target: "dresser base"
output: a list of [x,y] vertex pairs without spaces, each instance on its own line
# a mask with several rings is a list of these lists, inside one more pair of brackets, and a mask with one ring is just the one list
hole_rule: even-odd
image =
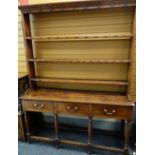
[[[24,113],[26,125],[27,137],[28,141],[42,141],[54,143],[58,149],[62,145],[68,145],[79,146],[85,148],[90,155],[93,150],[101,150],[117,152],[124,152],[125,155],[130,153],[129,152],[128,148],[130,132],[131,127],[132,115],[134,104],[129,101],[126,96],[120,95],[104,94],[100,92],[91,92],[77,91],[55,90],[54,89],[50,90],[41,89],[39,90],[29,90],[22,98],[22,105]],[[104,118],[111,119],[122,120],[121,127],[121,132],[124,137],[124,146],[121,148],[107,146],[95,144],[93,142],[93,118]],[[59,125],[59,115],[67,116],[69,115],[79,117],[83,117],[88,120],[87,129],[86,135],[85,142],[81,142],[77,141],[79,137],[76,137],[76,140],[70,140],[69,134],[68,137],[64,139],[61,137],[61,133]],[[33,113],[40,113],[45,112],[52,113],[54,117],[54,124],[51,124],[54,130],[49,130],[49,136],[44,136],[32,134],[34,133],[34,127],[32,130],[31,123],[31,115],[28,114]]]

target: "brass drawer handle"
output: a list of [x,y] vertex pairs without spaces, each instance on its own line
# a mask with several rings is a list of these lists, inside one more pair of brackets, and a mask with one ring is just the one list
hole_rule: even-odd
[[79,108],[78,106],[74,106],[68,105],[67,108],[68,111],[73,112],[77,111]]
[[41,105],[37,104],[34,104],[34,107],[37,109],[42,109],[44,106],[44,104],[39,104]]
[[108,110],[106,109],[104,109],[105,114],[109,115],[113,115],[116,111],[117,110],[112,110],[112,112],[108,112]]

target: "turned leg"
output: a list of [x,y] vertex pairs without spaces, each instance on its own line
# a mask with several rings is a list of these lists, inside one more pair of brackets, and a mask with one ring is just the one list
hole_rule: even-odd
[[120,131],[120,135],[123,139],[124,135],[124,131],[125,125],[125,120],[121,120]]
[[22,141],[26,141],[25,131],[24,124],[23,120],[24,122],[23,117],[23,113],[22,112],[18,112],[18,124],[19,128],[18,129],[20,137],[20,138]]
[[28,114],[28,112],[25,112],[24,115],[25,120],[26,132],[27,139],[29,143],[31,143],[30,136],[30,124]]
[[125,140],[124,153],[125,155],[129,155],[129,140],[131,128],[131,122],[130,121],[126,121],[125,124]]
[[60,142],[59,138],[58,125],[58,116],[59,115],[55,114],[54,119],[55,133],[55,143],[57,148],[59,148],[59,142]]
[[91,150],[92,136],[92,117],[89,117],[88,120],[88,154],[91,154]]

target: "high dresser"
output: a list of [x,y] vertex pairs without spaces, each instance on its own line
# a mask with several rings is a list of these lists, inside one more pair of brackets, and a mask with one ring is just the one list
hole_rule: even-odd
[[[134,105],[134,102],[131,97],[131,89],[133,66],[133,53],[135,49],[136,32],[135,24],[136,20],[135,11],[136,4],[135,0],[78,0],[80,1],[59,2],[44,4],[18,6],[22,13],[23,28],[29,81],[30,88],[21,98],[25,119],[27,139],[31,142],[33,140],[40,140],[54,143],[57,147],[62,144],[67,144],[79,146],[86,148],[90,154],[93,149],[108,150],[108,151],[121,152],[125,154],[129,154],[129,150],[128,146]],[[106,146],[93,143],[93,122],[94,118],[114,119],[122,121],[125,125],[123,133],[124,135],[124,146],[121,148]],[[61,139],[59,127],[59,115],[68,116],[68,115],[86,118],[88,123],[87,138],[87,143],[83,142],[73,141],[65,139]],[[50,132],[55,136],[36,136],[33,132],[37,129],[33,126],[31,113],[49,113],[53,115],[54,121],[54,130]]]

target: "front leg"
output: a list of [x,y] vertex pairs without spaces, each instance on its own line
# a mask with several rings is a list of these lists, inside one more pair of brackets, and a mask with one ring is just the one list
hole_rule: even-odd
[[31,143],[30,136],[30,125],[29,121],[28,112],[24,112],[25,123],[26,129],[26,134],[28,142]]
[[124,131],[125,135],[125,142],[124,151],[124,155],[129,155],[129,141],[131,129],[131,121],[126,121],[125,124],[125,133]]
[[91,154],[92,145],[91,147],[92,143],[92,117],[88,117],[88,154]]
[[56,148],[59,148],[60,141],[59,136],[58,123],[58,114],[56,114],[54,115],[54,119],[55,133],[55,140]]

